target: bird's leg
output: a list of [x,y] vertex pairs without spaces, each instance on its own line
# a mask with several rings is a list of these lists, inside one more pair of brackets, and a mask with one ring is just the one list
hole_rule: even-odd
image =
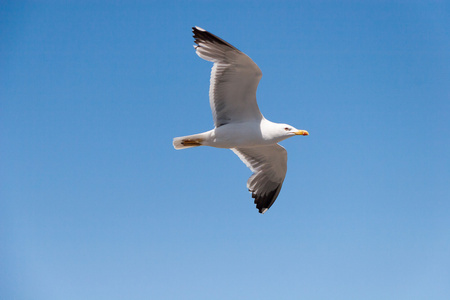
[[181,144],[184,146],[201,146],[203,141],[203,139],[186,139],[181,142]]

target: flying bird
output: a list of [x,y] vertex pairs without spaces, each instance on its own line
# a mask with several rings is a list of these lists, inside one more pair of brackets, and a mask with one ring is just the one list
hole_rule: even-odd
[[173,138],[173,145],[175,149],[185,149],[200,146],[207,146],[231,149],[245,164],[253,173],[247,182],[247,187],[251,193],[258,210],[263,214],[270,208],[277,198],[283,183],[287,169],[287,151],[277,143],[297,135],[308,135],[307,130],[299,130],[290,125],[270,122],[262,115],[257,104],[256,95],[257,87],[263,73],[250,57],[222,39],[199,27],[193,27],[194,47],[198,56],[203,59],[214,63],[211,71],[209,97],[215,128],[207,132],[186,136]]

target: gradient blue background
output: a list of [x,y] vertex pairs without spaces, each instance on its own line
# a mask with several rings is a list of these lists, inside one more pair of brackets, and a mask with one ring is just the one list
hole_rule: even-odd
[[[205,1],[105,2],[97,1],[1,2],[0,11],[0,299],[346,299],[450,299],[450,6],[448,1],[309,1]],[[208,102],[210,64],[194,54],[191,26],[201,26],[246,52],[264,72],[258,91],[259,106],[268,119],[308,130],[311,136],[293,138],[281,143],[289,150],[288,173],[278,200],[265,215],[259,215],[244,184],[251,173],[231,151],[204,147],[175,152],[171,138],[212,129],[212,120]]]

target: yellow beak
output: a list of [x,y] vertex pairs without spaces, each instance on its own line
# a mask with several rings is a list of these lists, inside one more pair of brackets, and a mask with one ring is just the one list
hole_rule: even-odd
[[301,135],[306,136],[310,134],[305,130],[299,130],[295,132],[295,135]]

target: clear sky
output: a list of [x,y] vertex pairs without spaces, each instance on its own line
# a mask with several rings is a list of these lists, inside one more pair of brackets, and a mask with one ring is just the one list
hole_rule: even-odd
[[[450,299],[450,5],[448,1],[255,1],[121,1],[108,3],[99,1],[0,2],[0,298],[21,300],[136,299]],[[245,186],[251,171],[229,150],[201,147],[176,152],[172,146],[172,137],[207,131],[213,127],[208,101],[210,63],[202,60],[194,52],[191,27],[196,25],[207,29],[247,53],[264,72],[257,94],[261,110],[267,119],[310,131],[310,136],[292,138],[281,143],[288,151],[288,173],[277,201],[265,215],[259,215]]]

